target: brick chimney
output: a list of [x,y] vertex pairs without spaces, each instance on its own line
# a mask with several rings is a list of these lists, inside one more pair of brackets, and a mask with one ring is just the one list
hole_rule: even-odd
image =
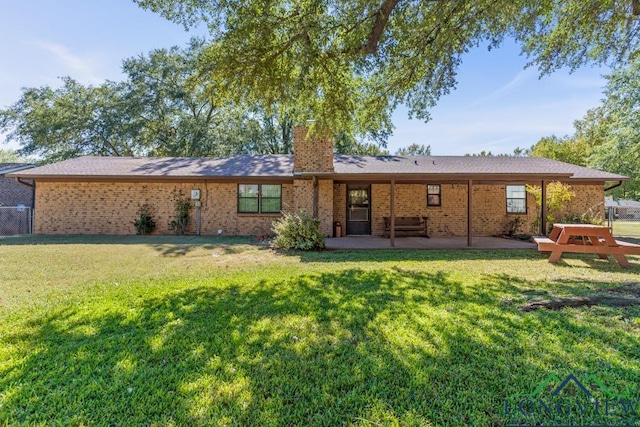
[[294,128],[293,139],[294,163],[294,173],[305,172],[334,172],[333,157],[333,140],[330,132],[317,129],[314,133],[310,133],[308,128],[303,126],[297,126]]

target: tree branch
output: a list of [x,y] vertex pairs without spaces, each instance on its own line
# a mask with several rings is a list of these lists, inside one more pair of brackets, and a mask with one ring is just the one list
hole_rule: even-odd
[[394,8],[396,7],[400,0],[385,0],[376,15],[375,21],[368,38],[365,46],[362,47],[362,53],[369,54],[376,53],[379,41],[388,22],[388,20]]

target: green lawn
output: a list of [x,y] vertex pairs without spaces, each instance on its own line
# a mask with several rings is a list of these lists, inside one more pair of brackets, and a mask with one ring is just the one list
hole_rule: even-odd
[[[598,400],[607,398],[589,375],[602,381],[609,392],[640,399],[640,306],[620,308],[601,306],[523,313],[516,308],[527,302],[559,296],[590,295],[623,285],[638,290],[639,257],[630,257],[632,268],[624,271],[617,263],[567,254],[557,266],[535,251],[363,251],[280,254],[251,239],[166,237],[32,237],[0,239],[0,424],[87,425],[351,425],[498,426],[513,423],[640,425],[631,409],[611,403],[610,414],[572,411],[567,414],[545,413],[536,399],[532,416],[516,410],[520,394],[529,393],[552,373],[562,380],[570,373],[582,380]],[[583,395],[572,384],[562,391],[568,401]],[[559,382],[553,381],[538,396],[544,401]]]
[[613,221],[612,228],[612,232],[614,236],[631,237],[640,238],[640,220],[630,221]]

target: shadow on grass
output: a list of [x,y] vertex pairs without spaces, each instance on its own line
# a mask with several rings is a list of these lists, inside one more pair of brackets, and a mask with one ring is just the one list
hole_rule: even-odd
[[181,257],[197,249],[213,250],[222,255],[238,254],[246,252],[248,248],[263,249],[269,249],[266,245],[258,241],[255,237],[243,236],[188,236],[166,235],[133,235],[121,236],[99,235],[32,235],[6,238],[0,238],[0,245],[14,246],[23,245],[146,245],[151,247],[162,256],[171,257]]
[[[425,273],[395,268],[377,271],[354,269],[325,273],[311,273],[284,280],[264,280],[244,286],[200,287],[121,302],[118,309],[66,308],[43,315],[1,338],[13,356],[7,368],[0,372],[0,423],[121,424],[234,425],[319,425],[399,423],[403,425],[504,425],[503,400],[508,393],[525,392],[539,377],[545,365],[534,362],[542,351],[553,369],[582,370],[593,355],[572,353],[572,349],[536,346],[563,340],[582,340],[584,336],[603,338],[603,351],[613,352],[622,360],[634,360],[640,352],[640,345],[604,327],[576,326],[567,313],[522,314],[500,304],[504,295],[516,295],[522,289],[517,277],[487,275],[479,285],[466,286],[440,271]],[[609,368],[622,378],[637,379],[638,369],[622,363]],[[534,333],[538,342],[529,343]]]
[[[302,262],[324,262],[329,263],[352,262],[365,262],[369,263],[395,261],[469,261],[480,260],[493,261],[516,260],[528,261],[547,260],[550,254],[527,249],[471,250],[467,249],[459,250],[436,250],[404,249],[378,250],[340,250],[309,252],[282,252],[281,255],[298,257]],[[578,261],[594,269],[606,271],[620,271],[621,268],[610,255],[609,261],[598,259],[596,255],[586,254],[574,254],[566,253],[556,266],[563,267],[570,267],[574,262]],[[640,268],[640,257],[634,256],[628,256],[631,266],[631,270]]]
[[228,246],[240,244],[245,245],[260,245],[255,237],[245,236],[195,236],[186,235],[182,236],[176,235],[125,235],[121,236],[107,235],[24,235],[26,236],[4,237],[0,237],[0,245],[55,245],[74,244],[117,245],[137,245],[141,244],[160,245],[226,245]]
[[173,243],[151,244],[154,250],[163,256],[170,257],[178,257],[186,255],[190,252],[198,249],[202,249],[214,251],[219,255],[229,255],[240,254],[252,250],[269,250],[267,246],[256,241],[252,241],[248,240],[234,243],[226,243],[223,241],[211,243]]
[[626,242],[636,244],[640,244],[640,236],[624,236],[620,237],[616,237],[617,240],[625,241]]

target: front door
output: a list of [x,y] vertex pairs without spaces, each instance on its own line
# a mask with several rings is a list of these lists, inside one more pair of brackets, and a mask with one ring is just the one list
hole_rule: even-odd
[[371,235],[370,207],[370,187],[367,185],[349,185],[347,188],[347,226],[346,230],[348,235]]

